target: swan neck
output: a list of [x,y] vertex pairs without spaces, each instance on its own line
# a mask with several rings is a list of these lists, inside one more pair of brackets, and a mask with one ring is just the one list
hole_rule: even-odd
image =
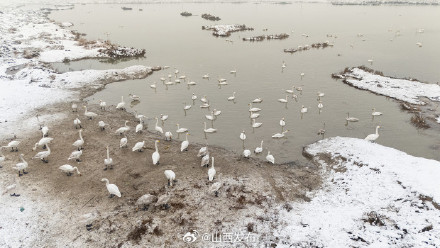
[[109,159],[109,148],[107,146],[107,159]]
[[158,149],[157,142],[156,140],[155,145],[156,152],[158,152]]

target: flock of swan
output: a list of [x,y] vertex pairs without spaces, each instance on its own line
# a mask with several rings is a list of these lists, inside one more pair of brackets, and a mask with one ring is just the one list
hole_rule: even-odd
[[[82,133],[83,124],[79,118],[78,105],[75,103],[72,104],[72,111],[77,113],[77,117],[73,121],[75,129],[79,129],[78,134],[78,138],[72,145],[75,149],[66,160],[73,161],[81,162],[85,142]],[[33,147],[34,151],[40,147],[44,149],[36,154],[32,159],[39,159],[45,163],[49,162],[48,158],[52,154],[49,145],[54,138],[49,137],[49,128],[45,125],[40,125],[42,137]],[[203,131],[206,140],[208,134],[217,132],[214,123],[222,111],[216,109],[210,110],[211,105],[206,95],[200,98],[201,104],[200,109],[209,109],[209,113],[204,116],[209,121],[212,127],[208,127],[205,120]],[[213,182],[216,172],[214,165],[214,157],[211,157],[207,146],[200,148],[197,156],[201,158],[201,167],[205,166],[209,167],[211,161],[211,166],[208,170],[208,181]],[[261,108],[253,106],[263,102],[263,98],[255,98],[248,104],[249,117],[251,120],[251,126],[253,130],[260,127],[264,124],[256,121],[260,116]],[[155,117],[156,122],[153,130],[158,134],[163,135],[166,142],[172,140],[173,135],[171,131],[164,132],[164,124],[169,116],[161,113],[160,117]],[[119,142],[119,148],[124,149],[128,147],[127,133],[130,132],[131,128],[127,119],[123,126],[115,130],[115,134],[123,135]],[[292,88],[284,91],[288,94],[283,98],[278,99],[278,102],[283,103],[287,107],[289,96],[295,101],[298,101],[298,94],[302,95],[303,88],[292,86]],[[181,127],[178,122],[176,132],[179,140],[181,134],[185,134],[185,139],[181,143],[180,152],[188,151],[189,143],[189,128]],[[182,75],[178,77],[179,71],[175,69],[174,76],[176,79],[172,81],[172,74],[168,75],[168,83],[164,77],[160,79],[166,87],[186,80],[186,76]],[[19,177],[27,173],[28,162],[25,159],[23,154],[19,155],[21,162],[16,164],[13,168],[18,171]],[[121,193],[115,184],[110,184],[108,179],[104,178],[101,181],[106,183],[106,187],[111,197],[116,196],[121,197]],[[140,122],[135,126],[134,133],[140,133],[145,129],[144,125],[144,121],[147,117],[135,111],[135,117]],[[280,133],[275,133],[270,137],[277,139],[285,137],[289,130],[285,130],[286,122],[284,116],[279,122],[281,129]],[[251,156],[252,152],[244,146],[247,136],[244,130],[238,135],[242,143],[243,157],[248,158]],[[58,168],[68,176],[75,172],[81,176],[78,168],[68,164],[64,164]],[[160,155],[158,147],[159,140],[154,141],[155,150],[151,156],[153,165],[160,165]],[[109,169],[113,169],[113,160],[110,156],[109,146],[106,146],[106,156],[104,159],[105,170]],[[164,173],[170,187],[172,187],[176,177],[175,173],[171,170],[165,170]],[[142,152],[148,141],[142,140],[133,145],[132,152]],[[1,148],[11,148],[11,151],[18,152],[18,147],[21,141],[13,140],[7,145]],[[87,106],[83,106],[84,110],[83,116],[88,119],[99,118],[98,114],[87,110]],[[317,106],[320,114],[324,106],[321,99],[326,95],[318,91],[317,96]],[[367,136],[365,140],[373,142],[378,139],[380,126],[377,126],[376,132]],[[198,96],[192,93],[191,100],[193,104],[191,105],[184,104],[185,116],[187,110],[194,106]],[[121,101],[116,105],[116,109],[126,111],[126,103],[121,95]],[[268,163],[275,164],[275,158],[268,149],[267,154],[265,158]],[[217,197],[221,184],[217,182],[211,185],[211,189]],[[254,154],[260,154],[264,150],[263,146],[264,140],[262,140],[259,146],[254,149]],[[350,122],[359,122],[358,118],[351,116],[347,112],[346,125]],[[102,120],[98,122],[98,126],[102,132],[108,125]],[[100,109],[105,113],[107,106],[106,102],[99,100]],[[308,110],[303,104],[300,110],[301,120]],[[221,77],[218,81],[219,88],[223,85],[227,85],[227,80]],[[140,101],[140,96],[129,94],[130,101]],[[325,130],[325,122],[320,130],[316,133],[324,138]],[[372,119],[383,114],[372,108]],[[226,99],[235,103],[236,97],[236,92]],[[0,148],[0,167],[5,158]],[[158,88],[155,82],[150,87],[155,90]],[[209,75],[207,74],[201,78],[209,80]],[[197,84],[194,82],[189,82],[188,87]],[[236,74],[238,70],[232,70],[230,74]],[[282,69],[286,68],[285,62],[282,62]],[[301,79],[305,74],[301,73]],[[159,126],[159,118],[161,122]]]

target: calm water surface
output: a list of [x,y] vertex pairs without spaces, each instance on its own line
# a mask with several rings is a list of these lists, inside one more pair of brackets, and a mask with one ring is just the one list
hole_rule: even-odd
[[[326,4],[296,4],[284,5],[262,4],[147,4],[143,5],[131,5],[133,11],[122,11],[120,5],[78,5],[72,10],[54,12],[49,16],[57,21],[69,21],[75,24],[74,29],[87,34],[88,39],[110,39],[113,43],[147,49],[147,58],[113,63],[103,63],[98,60],[89,60],[55,65],[61,70],[121,68],[136,64],[172,66],[168,70],[156,72],[146,79],[114,83],[88,100],[102,99],[109,104],[118,104],[121,94],[128,100],[128,93],[141,96],[141,102],[131,108],[152,118],[162,113],[170,116],[164,127],[165,131],[172,131],[176,139],[176,123],[191,130],[190,141],[204,143],[203,126],[208,110],[200,108],[201,102],[196,101],[194,106],[184,116],[183,103],[190,104],[193,91],[199,98],[206,94],[213,108],[223,111],[213,125],[219,130],[216,134],[208,134],[208,143],[226,147],[237,152],[242,153],[242,144],[238,134],[244,129],[247,134],[246,147],[252,150],[264,139],[264,147],[271,151],[278,162],[295,161],[304,161],[301,155],[302,147],[319,139],[315,132],[326,122],[326,136],[345,136],[363,138],[374,131],[376,125],[382,126],[378,143],[405,151],[410,154],[440,160],[440,136],[437,129],[418,131],[409,122],[411,115],[401,111],[395,101],[363,91],[357,90],[330,78],[331,73],[340,71],[348,66],[367,65],[388,75],[399,77],[413,77],[428,82],[440,82],[440,49],[438,45],[440,38],[439,7],[397,6],[334,6]],[[189,11],[196,15],[210,13],[221,17],[219,24],[245,24],[256,31],[234,33],[229,39],[234,43],[226,42],[224,38],[216,38],[207,31],[201,30],[201,26],[215,23],[196,16],[186,18],[179,15],[183,11]],[[174,68],[178,68],[181,74],[198,84],[188,89],[185,83],[169,86],[168,91],[158,78],[173,74]],[[283,49],[327,40],[335,45],[331,48],[306,51],[292,55],[283,53]],[[256,120],[264,124],[253,132],[250,124],[248,102],[257,97],[263,97],[263,103],[253,105],[262,109],[260,118]],[[290,38],[281,41],[243,42],[240,38],[264,34],[283,33],[290,33]],[[298,103],[290,99],[287,108],[276,100],[287,95],[283,92],[293,85],[303,87],[302,96],[297,91]],[[270,135],[280,131],[279,121],[283,116],[286,120],[288,132],[285,139],[275,140]],[[318,113],[316,95],[318,91],[325,92],[323,113]],[[361,120],[345,126],[346,112]],[[220,77],[228,79],[229,85],[219,88],[216,81]],[[372,107],[385,115],[371,120]],[[226,100],[235,90],[237,99],[235,104]],[[308,113],[301,119],[300,113],[301,105],[308,107]],[[157,81],[157,92],[148,86]],[[208,73],[212,77],[209,81],[201,78]],[[151,120],[148,128],[153,131],[155,122]],[[282,61],[286,61],[285,71],[281,70]],[[228,72],[237,69],[236,77]],[[423,42],[423,47],[419,48],[415,42]],[[367,59],[374,59],[373,65],[368,64]],[[418,28],[423,28],[425,33],[417,33]],[[337,38],[327,36],[336,34]],[[302,71],[306,75],[301,79]]]

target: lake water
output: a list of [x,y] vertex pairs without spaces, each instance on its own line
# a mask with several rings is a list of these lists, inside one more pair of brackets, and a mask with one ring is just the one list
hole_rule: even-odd
[[[209,111],[200,107],[200,100],[184,116],[183,103],[192,104],[191,97],[193,92],[200,98],[205,94],[213,107],[223,112],[214,123],[219,132],[207,135],[209,144],[221,145],[241,154],[243,145],[238,136],[243,129],[247,134],[246,147],[252,150],[263,140],[265,149],[261,158],[270,150],[278,162],[295,161],[305,161],[301,154],[302,147],[321,139],[316,133],[326,122],[326,137],[345,136],[362,138],[375,131],[376,124],[382,126],[378,143],[405,151],[410,154],[440,160],[440,136],[437,128],[419,131],[410,124],[410,114],[401,111],[398,103],[385,97],[352,88],[330,77],[331,73],[338,72],[349,66],[366,65],[387,75],[399,77],[412,77],[431,83],[440,81],[440,49],[438,45],[440,39],[439,6],[333,6],[329,4],[212,4],[155,4],[129,5],[133,11],[123,11],[120,5],[107,4],[95,5],[77,5],[71,10],[53,12],[49,17],[60,22],[68,21],[74,23],[73,29],[86,34],[88,39],[108,39],[117,44],[147,49],[147,58],[105,64],[96,59],[55,65],[60,70],[121,68],[137,64],[150,65],[170,65],[170,69],[157,72],[145,79],[114,83],[88,99],[96,102],[99,98],[110,104],[118,104],[122,94],[128,102],[128,93],[141,96],[141,102],[130,109],[152,118],[167,113],[170,117],[165,124],[165,131],[171,130],[176,138],[176,123],[191,130],[190,141],[204,143],[203,123]],[[217,24],[244,24],[256,30],[234,33],[228,38],[216,38],[208,31],[200,29],[202,25]],[[185,83],[169,86],[168,91],[158,78],[172,74],[174,79],[174,67],[197,85],[188,89]],[[262,109],[261,116],[256,120],[264,124],[253,133],[249,118],[248,103],[256,97],[264,98],[263,103],[253,105]],[[283,49],[329,40],[333,47],[290,54],[283,53]],[[290,38],[279,41],[247,42],[240,40],[244,37],[288,32]],[[284,90],[290,89],[292,85],[304,87],[302,95],[297,92],[298,102],[288,99],[287,108],[276,100],[285,96]],[[280,131],[279,121],[284,116],[289,130],[284,139],[272,140],[271,135]],[[317,91],[325,92],[323,113],[317,113]],[[223,19],[218,22],[206,21],[199,16],[204,13],[210,13]],[[345,127],[346,112],[360,119],[359,123],[351,123]],[[371,115],[373,107],[385,114],[372,120]],[[219,77],[228,79],[229,85],[218,87],[217,81]],[[308,107],[308,113],[301,119],[300,113],[301,105]],[[186,10],[198,16],[183,17],[179,14]],[[236,91],[236,104],[226,101]],[[152,90],[149,85],[157,82],[157,91]],[[150,120],[149,129],[154,130],[155,121]],[[201,79],[207,72],[211,76],[210,80]],[[282,60],[288,66],[281,71]],[[425,29],[424,33],[416,33],[419,28]],[[236,75],[230,74],[230,70],[238,70]],[[367,59],[373,59],[374,63],[370,65]],[[419,48],[417,42],[423,43],[423,47]],[[306,73],[301,80],[300,73]],[[229,38],[233,43],[224,41]]]

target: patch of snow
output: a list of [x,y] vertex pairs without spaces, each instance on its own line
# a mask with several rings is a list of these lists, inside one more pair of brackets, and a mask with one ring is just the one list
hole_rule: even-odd
[[440,86],[436,84],[429,84],[403,79],[398,79],[377,75],[358,68],[354,68],[349,72],[342,75],[346,78],[344,82],[357,88],[367,90],[378,94],[387,96],[413,104],[424,105],[425,103],[419,97],[425,97],[433,101],[440,101]]
[[60,25],[63,27],[69,27],[73,26],[73,23],[67,22],[62,22]]
[[356,247],[360,246],[379,247],[432,247],[440,244],[440,216],[439,212],[440,192],[440,181],[438,177],[440,173],[440,162],[423,158],[415,157],[394,149],[360,139],[336,137],[323,140],[306,147],[304,151],[314,157],[314,160],[323,166],[324,182],[322,190],[309,195],[312,201],[303,203],[292,203],[293,208],[290,212],[281,209],[280,218],[285,220],[285,226],[277,232],[281,239],[281,248],[283,243],[314,245],[329,247]]

